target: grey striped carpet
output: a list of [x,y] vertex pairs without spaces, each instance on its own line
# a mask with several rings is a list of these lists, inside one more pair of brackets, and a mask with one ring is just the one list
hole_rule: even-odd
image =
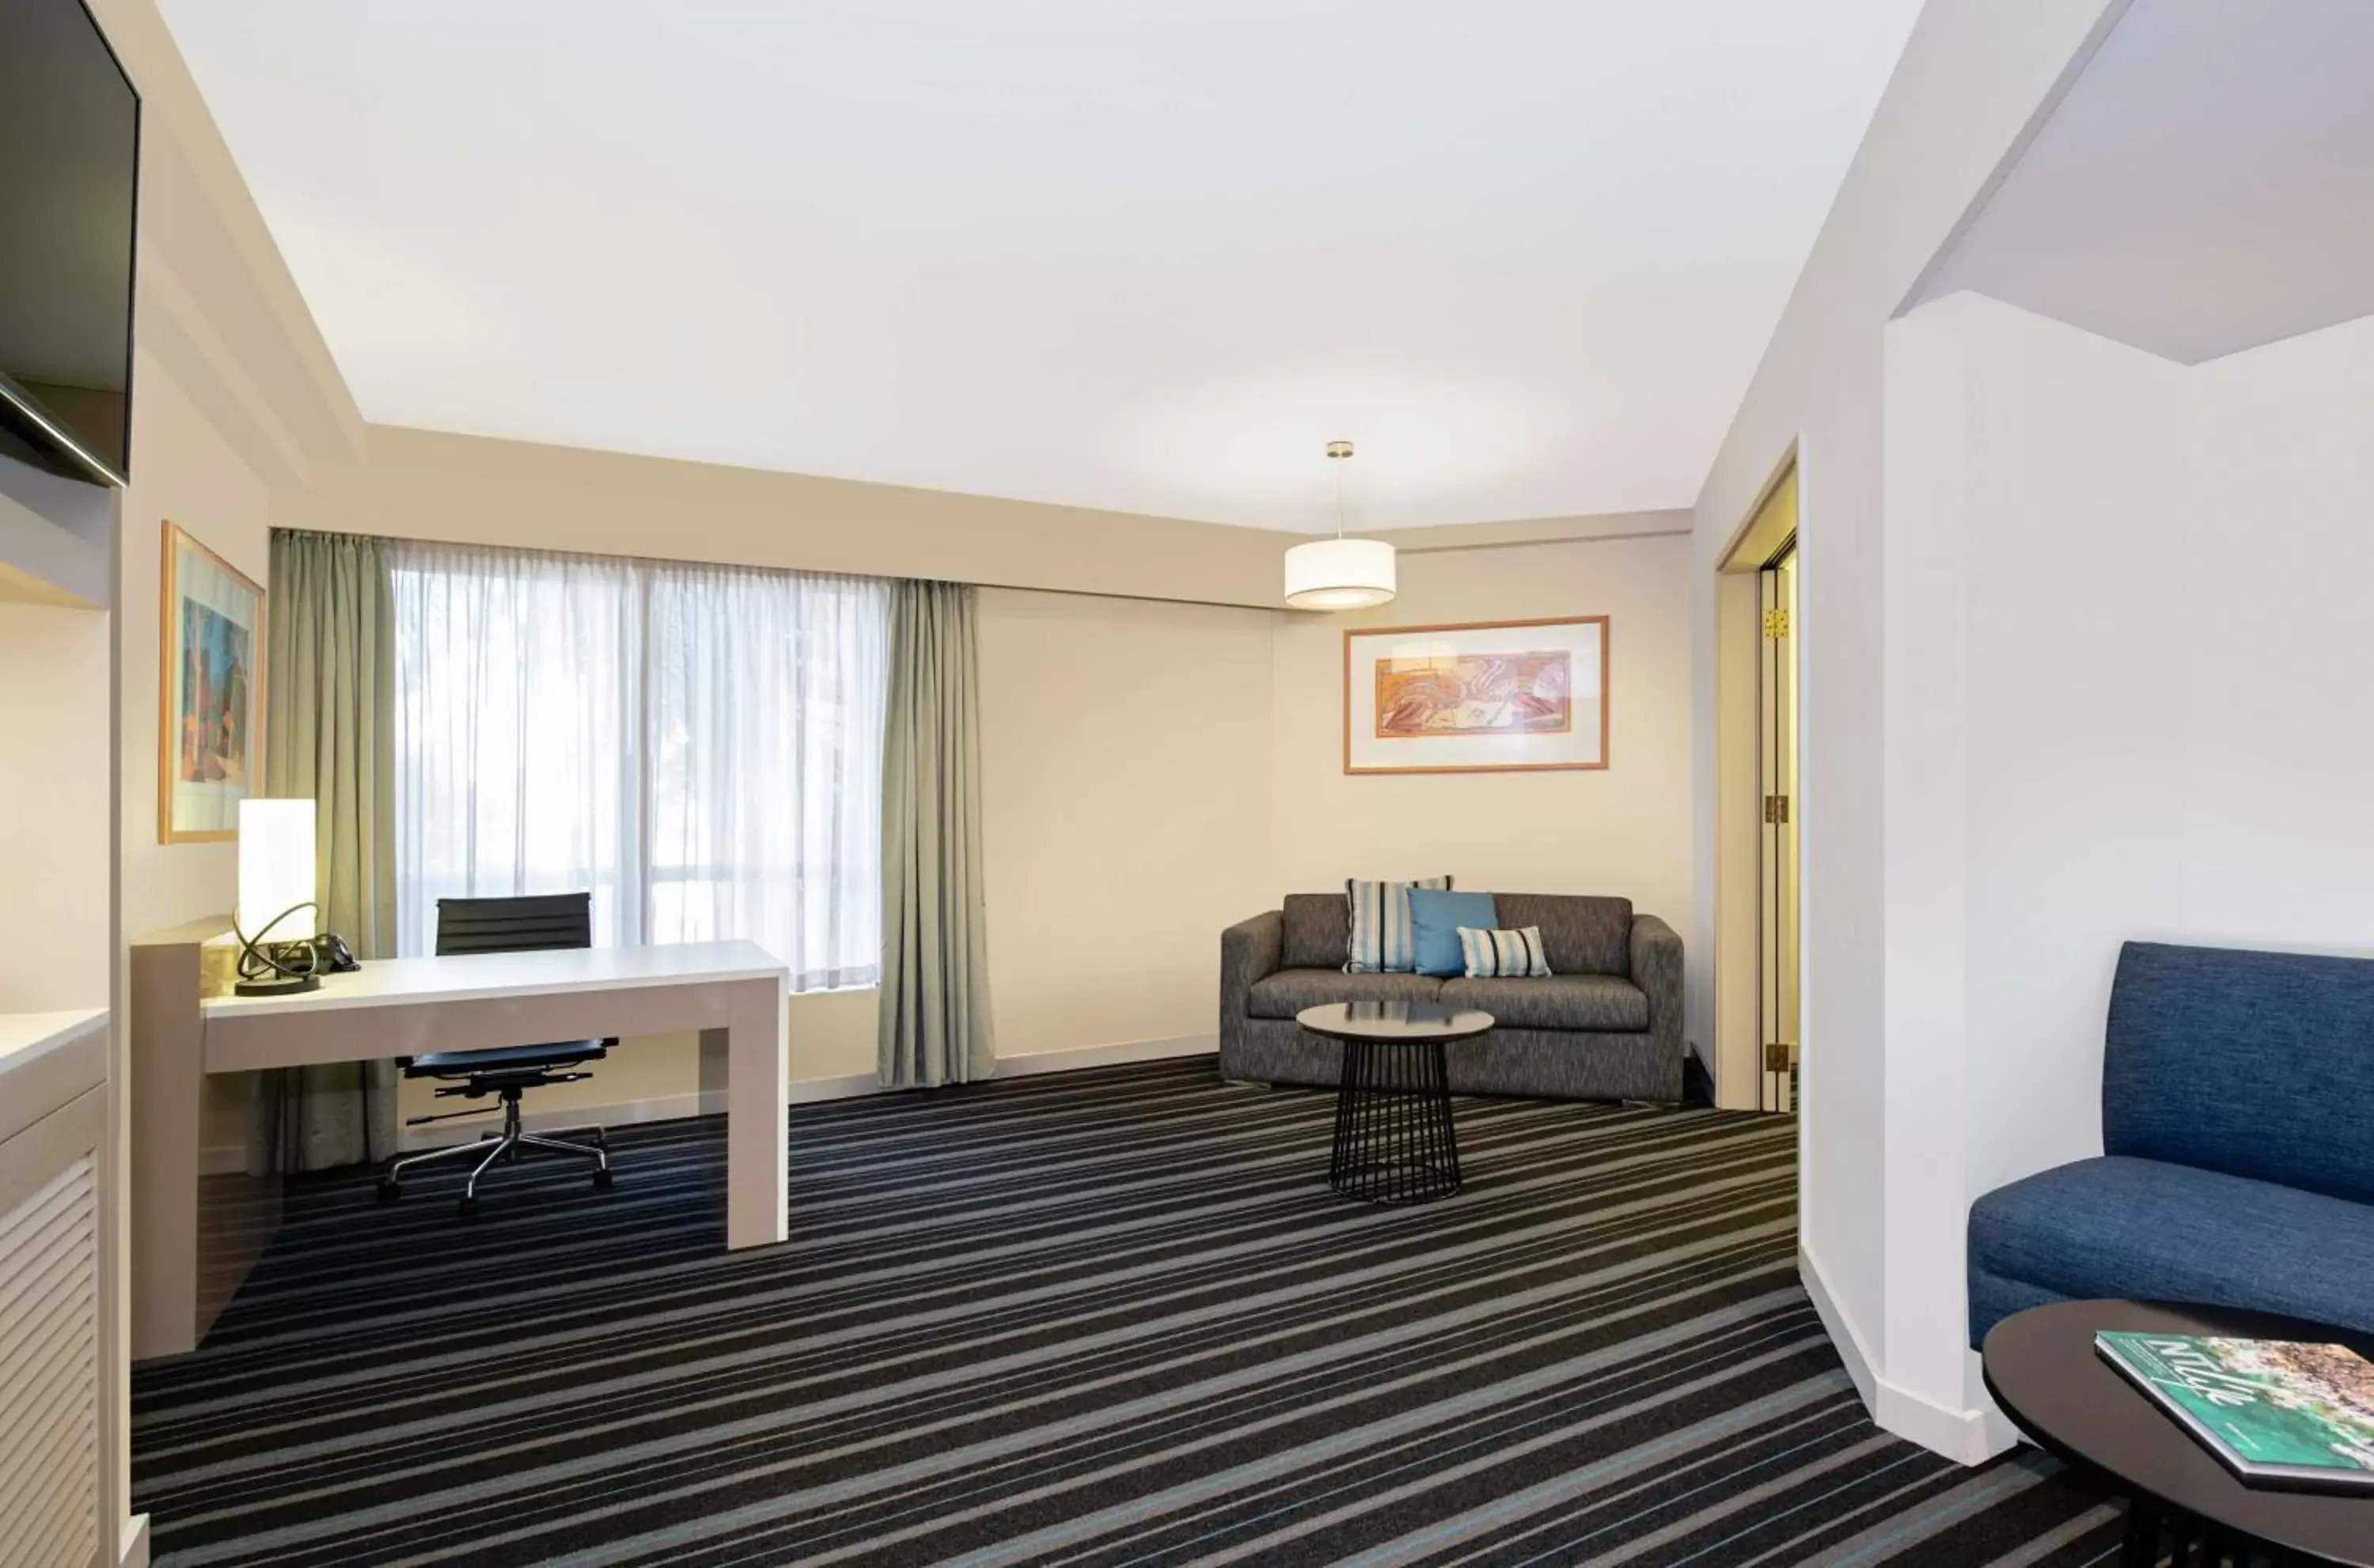
[[722,1122],[660,1123],[621,1133],[618,1189],[597,1196],[579,1174],[525,1165],[496,1185],[466,1226],[434,1182],[382,1209],[362,1175],[297,1182],[282,1235],[203,1349],[135,1375],[135,1493],[164,1564],[2090,1564],[2116,1554],[2112,1508],[2033,1455],[1968,1471],[1880,1433],[1865,1418],[1794,1274],[1793,1124],[1781,1118],[1514,1101],[1460,1101],[1465,1192],[1416,1211],[1364,1208],[1325,1190],[1329,1096],[1223,1085],[1206,1058],[794,1109],[791,1245],[757,1255],[722,1253]]

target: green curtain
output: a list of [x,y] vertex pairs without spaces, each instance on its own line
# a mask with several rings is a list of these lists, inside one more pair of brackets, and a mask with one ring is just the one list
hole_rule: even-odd
[[980,790],[975,590],[961,584],[899,579],[892,585],[883,768],[882,872],[883,956],[878,1029],[878,1080],[886,1087],[922,1087],[986,1079],[994,1066],[986,955]]
[[[395,670],[392,576],[383,542],[366,536],[275,531],[271,551],[264,794],[316,801],[318,928],[343,936],[362,961],[395,955],[394,745]],[[396,1076],[393,1062],[383,1061],[293,1069],[262,1076],[248,1152],[252,1170],[308,1170],[389,1157],[397,1147]]]

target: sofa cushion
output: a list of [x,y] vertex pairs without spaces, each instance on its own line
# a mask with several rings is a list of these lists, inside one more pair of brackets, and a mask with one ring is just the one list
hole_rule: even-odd
[[2135,942],[2121,952],[2109,1010],[2102,1094],[2105,1152],[2185,1164],[2374,1203],[2374,961]]
[[1549,977],[1554,974],[1544,954],[1541,932],[1536,926],[1516,930],[1463,927],[1457,931],[1463,959],[1463,975],[1467,978]]
[[1598,975],[1554,975],[1546,977],[1452,978],[1442,982],[1440,999],[1445,1004],[1481,1009],[1493,1014],[1496,1024],[1514,1028],[1612,1032],[1643,1031],[1650,1025],[1647,995],[1626,979]]
[[1969,1222],[1969,1271],[1998,1282],[1985,1293],[1973,1289],[1973,1339],[1983,1337],[1980,1298],[2006,1298],[2005,1281],[2066,1298],[2153,1299],[2271,1311],[2374,1333],[2374,1207],[2194,1167],[2114,1155],[2063,1165],[1988,1193],[1973,1204]]
[[1376,881],[1346,880],[1346,891],[1350,911],[1349,958],[1346,967],[1354,972],[1415,973],[1415,939],[1408,895],[1416,889],[1450,890],[1452,879],[1447,875],[1409,881]]
[[1548,964],[1555,975],[1628,976],[1632,905],[1626,898],[1517,894],[1495,894],[1498,924],[1506,929],[1540,928]]
[[1463,974],[1464,965],[1459,932],[1461,927],[1492,928],[1498,924],[1492,894],[1413,887],[1408,896],[1415,944],[1414,972],[1442,977]]
[[1248,991],[1247,1012],[1251,1017],[1290,1020],[1301,1010],[1328,1003],[1374,1000],[1436,1001],[1443,982],[1434,977],[1407,974],[1347,973],[1339,968],[1285,968],[1254,983]]
[[1283,900],[1284,929],[1281,948],[1281,965],[1285,968],[1325,968],[1341,970],[1349,959],[1350,919],[1348,900],[1342,893],[1321,895],[1287,894]]

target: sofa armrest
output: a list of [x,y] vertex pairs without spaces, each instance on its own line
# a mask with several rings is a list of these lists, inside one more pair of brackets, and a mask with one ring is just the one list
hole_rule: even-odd
[[1225,929],[1221,934],[1222,1014],[1243,1016],[1251,986],[1278,970],[1282,959],[1283,913],[1273,909]]
[[1629,936],[1629,964],[1632,980],[1648,998],[1651,1035],[1672,1044],[1678,1053],[1683,1040],[1684,955],[1682,940],[1670,925],[1655,916],[1637,915],[1632,921]]
[[1221,932],[1220,991],[1218,1029],[1223,1075],[1228,1072],[1231,1059],[1241,1042],[1252,985],[1278,970],[1282,959],[1283,913],[1273,909],[1227,928]]

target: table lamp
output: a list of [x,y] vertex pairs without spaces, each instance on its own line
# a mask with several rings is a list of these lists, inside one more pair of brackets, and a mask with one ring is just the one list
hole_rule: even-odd
[[249,799],[239,802],[237,906],[234,923],[242,944],[237,995],[278,995],[315,989],[319,985],[311,942],[316,931],[315,838],[316,806],[311,799]]

